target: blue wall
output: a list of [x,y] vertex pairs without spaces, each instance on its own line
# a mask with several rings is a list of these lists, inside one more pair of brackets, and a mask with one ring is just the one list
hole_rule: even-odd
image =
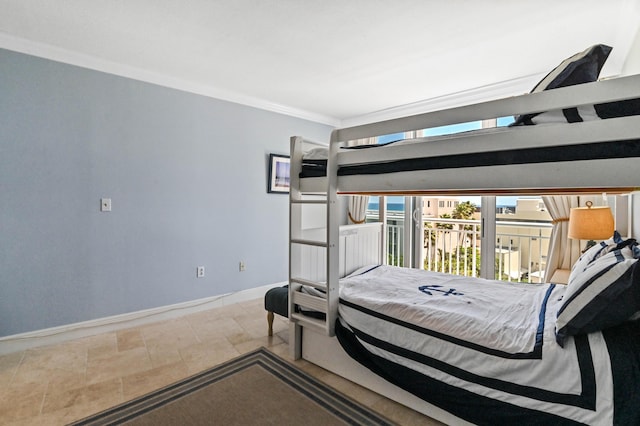
[[[318,140],[329,140],[329,126],[0,49],[0,336],[4,336],[202,298],[287,280],[288,197],[266,193],[268,153],[288,154],[290,135],[299,134]],[[114,211],[105,214],[99,211],[101,197],[111,197]],[[196,278],[196,266],[206,266],[206,278]],[[239,260],[246,262],[246,272],[238,272]]]

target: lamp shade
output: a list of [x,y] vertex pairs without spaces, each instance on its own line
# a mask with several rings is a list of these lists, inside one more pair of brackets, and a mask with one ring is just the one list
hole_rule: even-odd
[[603,240],[612,236],[614,231],[614,221],[611,209],[607,206],[597,207],[593,207],[592,203],[588,202],[586,207],[582,207],[572,208],[570,211],[568,237],[572,239],[587,240]]

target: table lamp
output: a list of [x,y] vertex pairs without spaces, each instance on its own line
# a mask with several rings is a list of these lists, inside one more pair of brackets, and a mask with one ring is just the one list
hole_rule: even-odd
[[604,240],[611,237],[614,231],[614,221],[611,209],[607,206],[594,207],[592,201],[586,201],[586,207],[581,207],[571,208],[569,220],[568,237],[572,239],[588,240],[585,251],[597,243],[595,240]]

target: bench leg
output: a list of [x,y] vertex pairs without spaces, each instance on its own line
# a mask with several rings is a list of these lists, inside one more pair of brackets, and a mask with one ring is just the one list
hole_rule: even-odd
[[270,311],[267,312],[268,330],[268,336],[272,336],[273,334],[273,327],[274,317],[274,313]]

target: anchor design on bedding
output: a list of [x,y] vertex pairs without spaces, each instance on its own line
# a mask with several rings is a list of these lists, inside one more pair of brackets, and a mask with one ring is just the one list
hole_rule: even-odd
[[443,293],[444,296],[452,295],[456,296],[465,295],[462,293],[456,292],[456,290],[454,289],[445,290],[439,289],[443,287],[440,285],[425,285],[419,287],[419,290],[424,293],[429,295],[433,295],[432,291]]

